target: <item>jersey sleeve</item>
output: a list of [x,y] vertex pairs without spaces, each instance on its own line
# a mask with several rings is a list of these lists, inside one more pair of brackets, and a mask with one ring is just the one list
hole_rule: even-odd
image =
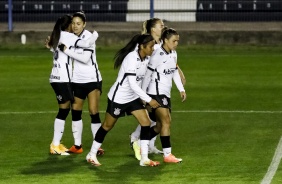
[[178,70],[176,70],[173,75],[173,78],[174,82],[176,85],[180,93],[181,92],[185,92],[185,90],[182,83]]
[[137,61],[136,63],[135,58],[127,57],[124,60],[124,68],[125,74],[127,77],[130,88],[143,100],[148,103],[153,99],[145,93],[137,83],[136,80],[136,75]]
[[73,58],[83,63],[87,63],[90,59],[91,56],[93,52],[93,50],[89,49],[85,49],[79,48],[69,47],[71,48],[67,48],[64,52],[64,53]]
[[152,76],[153,71],[148,68],[146,71],[146,73],[142,83],[142,90],[146,92],[147,92],[147,89],[151,79],[151,74]]
[[132,90],[143,100],[148,103],[152,100],[152,98],[146,94],[136,82],[136,74],[135,76],[133,75],[129,75],[127,76],[129,84]]
[[60,43],[64,44],[68,49],[71,46],[87,48],[93,45],[97,39],[98,38],[98,34],[95,30],[89,39],[86,40],[82,40],[80,39],[75,35],[71,33],[66,33],[62,34],[61,38],[60,39]]
[[93,45],[93,43],[94,45],[98,37],[98,33],[95,31],[94,31],[90,38],[86,39],[88,40],[83,40],[79,39],[74,45],[76,47],[82,47],[86,48],[84,47],[89,47]]

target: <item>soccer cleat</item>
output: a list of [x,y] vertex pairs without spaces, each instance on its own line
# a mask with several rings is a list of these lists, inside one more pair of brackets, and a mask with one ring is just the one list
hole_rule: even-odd
[[84,151],[83,150],[82,146],[78,146],[74,145],[68,150],[69,153],[80,154]]
[[87,162],[88,162],[95,166],[100,166],[101,165],[97,159],[96,155],[92,155],[91,153],[88,153],[86,157]]
[[59,144],[60,151],[61,150],[65,152],[68,152],[69,151],[67,147],[65,145],[61,144]]
[[147,159],[149,160],[141,161],[140,162],[140,166],[151,166],[152,167],[161,165],[160,164],[160,162],[156,161],[154,161]]
[[66,155],[69,155],[69,153],[68,153],[63,150],[61,150],[59,144],[58,146],[54,146],[52,142],[50,145],[50,154]]
[[141,150],[139,144],[138,146],[138,141],[134,141],[131,145],[132,145],[132,148],[135,154],[136,159],[140,161],[141,159]]
[[181,163],[182,161],[182,159],[181,158],[177,158],[172,154],[167,155],[169,156],[164,157],[164,162],[167,163]]
[[153,147],[149,147],[149,149],[148,153],[151,154],[163,154],[163,151],[158,150],[155,146]]
[[99,156],[104,155],[104,150],[101,148],[99,148],[97,152],[98,157]]

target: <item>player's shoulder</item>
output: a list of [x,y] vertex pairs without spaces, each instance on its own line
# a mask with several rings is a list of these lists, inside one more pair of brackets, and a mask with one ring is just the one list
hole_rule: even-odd
[[157,57],[161,57],[165,55],[165,53],[161,47],[160,47],[154,51],[152,55],[152,56]]
[[72,37],[76,36],[74,34],[66,31],[61,31],[60,37],[63,38]]
[[124,61],[123,62],[131,64],[138,62],[142,61],[141,60],[137,51],[134,50],[134,51],[129,52],[124,59]]
[[86,30],[84,30],[80,36],[80,38],[84,39],[85,38],[89,38],[92,34],[90,31]]

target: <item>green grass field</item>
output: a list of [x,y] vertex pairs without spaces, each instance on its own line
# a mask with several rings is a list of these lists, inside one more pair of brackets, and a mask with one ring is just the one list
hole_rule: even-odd
[[[121,118],[113,129],[107,136],[104,142],[105,155],[97,159],[104,165],[97,167],[91,166],[84,160],[92,144],[92,137],[86,103],[83,115],[84,126],[83,139],[84,153],[80,155],[61,156],[49,154],[49,147],[53,134],[53,122],[56,115],[57,107],[55,96],[48,80],[52,65],[52,56],[48,50],[41,48],[24,48],[6,49],[0,48],[0,139],[1,143],[0,164],[0,183],[6,184],[15,183],[66,183],[141,184],[145,183],[166,184],[184,184],[188,183],[205,184],[256,184],[261,182],[267,172],[282,134],[282,61],[282,48],[274,47],[225,47],[195,46],[186,48],[178,48],[178,62],[185,74],[187,79],[186,89],[188,98],[183,104],[174,85],[172,100],[172,134],[171,138],[174,154],[178,157],[183,158],[183,164],[163,164],[161,155],[151,155],[150,157],[161,162],[161,166],[153,168],[140,167],[129,146],[129,135],[137,125],[136,120],[131,117]],[[101,118],[104,119],[104,113],[106,106],[106,94],[116,77],[117,71],[113,70],[113,57],[117,49],[113,48],[97,48],[97,56],[103,79],[103,92],[101,102]],[[73,144],[71,129],[71,119],[69,115],[67,121],[63,138],[63,143],[69,147]],[[282,170],[281,163],[271,181],[275,184],[282,183]],[[157,144],[160,149],[159,138]]]

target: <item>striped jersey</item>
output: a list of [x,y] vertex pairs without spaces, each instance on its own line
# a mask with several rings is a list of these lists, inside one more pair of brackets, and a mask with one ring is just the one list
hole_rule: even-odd
[[119,73],[117,78],[114,84],[110,89],[108,93],[108,98],[114,102],[116,103],[123,104],[130,102],[140,97],[143,101],[150,102],[152,98],[148,96],[141,88],[141,84],[144,78],[146,71],[149,59],[147,56],[143,61],[142,61],[139,55],[138,51],[134,50],[134,51],[130,52],[124,59],[120,67]]

